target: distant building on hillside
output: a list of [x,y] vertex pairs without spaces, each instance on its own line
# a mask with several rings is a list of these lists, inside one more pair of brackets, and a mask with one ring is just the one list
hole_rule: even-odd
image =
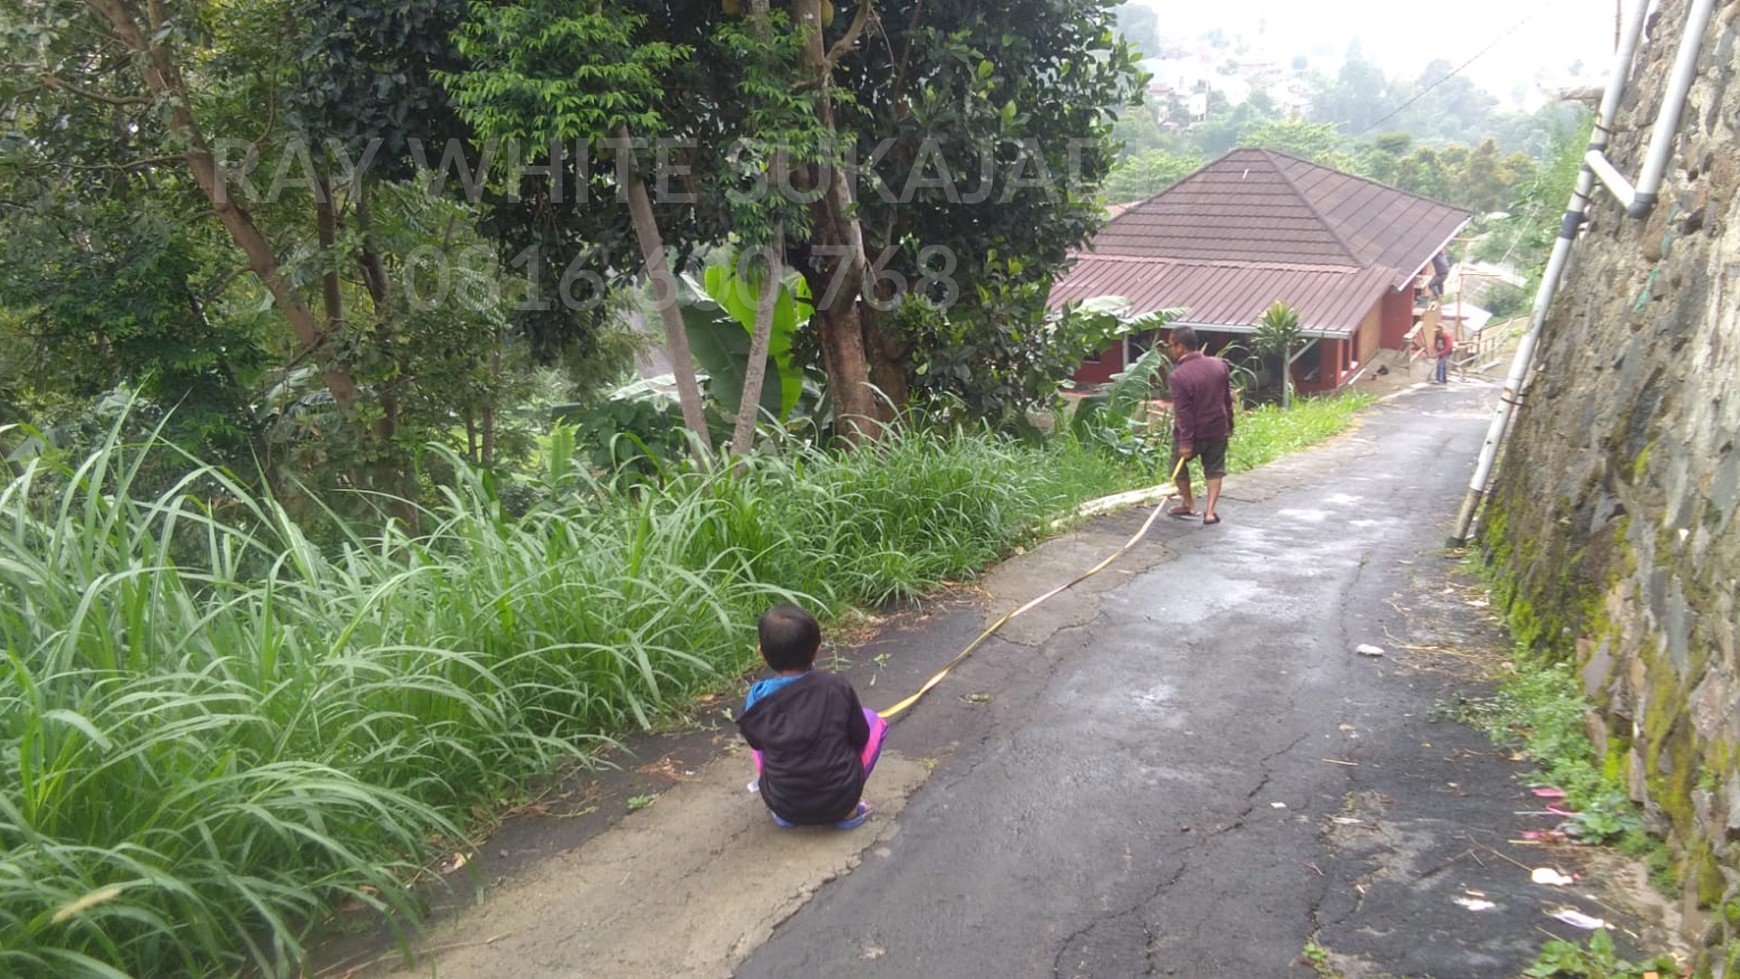
[[[1188,311],[1181,321],[1205,336],[1211,351],[1255,332],[1258,318],[1275,301],[1297,310],[1308,347],[1295,363],[1294,378],[1301,391],[1333,389],[1349,381],[1381,349],[1405,349],[1423,322],[1436,321],[1436,309],[1420,302],[1418,283],[1431,261],[1472,218],[1470,212],[1267,149],[1242,148],[1224,155],[1166,190],[1118,213],[1079,254],[1069,272],[1053,284],[1049,302],[1054,310],[1069,302],[1108,296],[1123,297],[1133,315],[1180,306]],[[1156,339],[1147,336],[1115,345],[1079,369],[1074,378],[1085,385],[1106,382]]]

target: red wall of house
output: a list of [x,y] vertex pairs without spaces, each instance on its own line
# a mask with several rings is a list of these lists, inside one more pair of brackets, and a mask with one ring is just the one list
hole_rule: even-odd
[[1388,309],[1386,296],[1370,308],[1352,337],[1345,339],[1320,339],[1318,343],[1320,360],[1317,377],[1309,382],[1295,374],[1296,390],[1302,392],[1318,392],[1332,390],[1338,387],[1376,353]]
[[1338,385],[1345,371],[1347,340],[1322,338],[1316,341],[1319,359],[1319,369],[1315,379],[1308,380],[1300,376],[1299,365],[1294,366],[1295,391],[1299,393],[1311,393],[1332,390]]
[[1124,370],[1123,356],[1124,344],[1120,339],[1103,352],[1098,362],[1084,363],[1072,376],[1072,380],[1079,385],[1091,385],[1109,383],[1114,375]]
[[1404,337],[1413,324],[1413,298],[1411,287],[1399,291],[1393,290],[1386,292],[1381,302],[1382,313],[1381,344],[1384,349],[1402,350],[1406,344]]

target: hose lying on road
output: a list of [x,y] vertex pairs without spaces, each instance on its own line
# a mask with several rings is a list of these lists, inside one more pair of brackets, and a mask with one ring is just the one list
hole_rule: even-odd
[[[926,693],[939,684],[953,668],[1008,621],[1030,610],[1102,570],[1137,544],[1146,534],[1172,494],[1164,493],[1156,503],[1153,511],[1135,534],[1103,560],[1088,570],[1003,615],[968,644],[914,693],[893,705],[877,712],[884,719],[890,719],[909,708]],[[1186,460],[1180,457],[1172,473],[1171,480],[1175,484]]]

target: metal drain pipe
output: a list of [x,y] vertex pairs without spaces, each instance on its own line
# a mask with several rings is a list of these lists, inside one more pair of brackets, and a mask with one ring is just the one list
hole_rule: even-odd
[[1453,547],[1464,544],[1493,469],[1493,465],[1525,383],[1539,335],[1566,266],[1570,251],[1583,224],[1595,178],[1587,159],[1605,150],[1641,35],[1650,0],[1633,0],[1622,28],[1612,70],[1588,144],[1588,149],[1533,304],[1530,322],[1518,346],[1449,541]]
[[1685,102],[1695,76],[1704,33],[1714,9],[1715,0],[1693,0],[1681,38],[1660,113],[1656,118],[1637,183],[1634,187],[1605,156],[1604,152],[1592,148],[1586,155],[1585,162],[1625,207],[1629,217],[1646,218],[1656,202]]

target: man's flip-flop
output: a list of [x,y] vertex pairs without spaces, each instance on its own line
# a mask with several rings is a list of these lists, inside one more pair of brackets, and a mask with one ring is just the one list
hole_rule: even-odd
[[1187,519],[1195,517],[1197,515],[1194,510],[1180,506],[1174,506],[1167,511],[1168,516],[1178,519]]
[[1204,517],[1203,521],[1204,525],[1215,525],[1222,521],[1218,515],[1211,517]]
[[858,804],[854,815],[836,823],[836,829],[847,830],[858,828],[876,811],[873,805],[861,800]]

